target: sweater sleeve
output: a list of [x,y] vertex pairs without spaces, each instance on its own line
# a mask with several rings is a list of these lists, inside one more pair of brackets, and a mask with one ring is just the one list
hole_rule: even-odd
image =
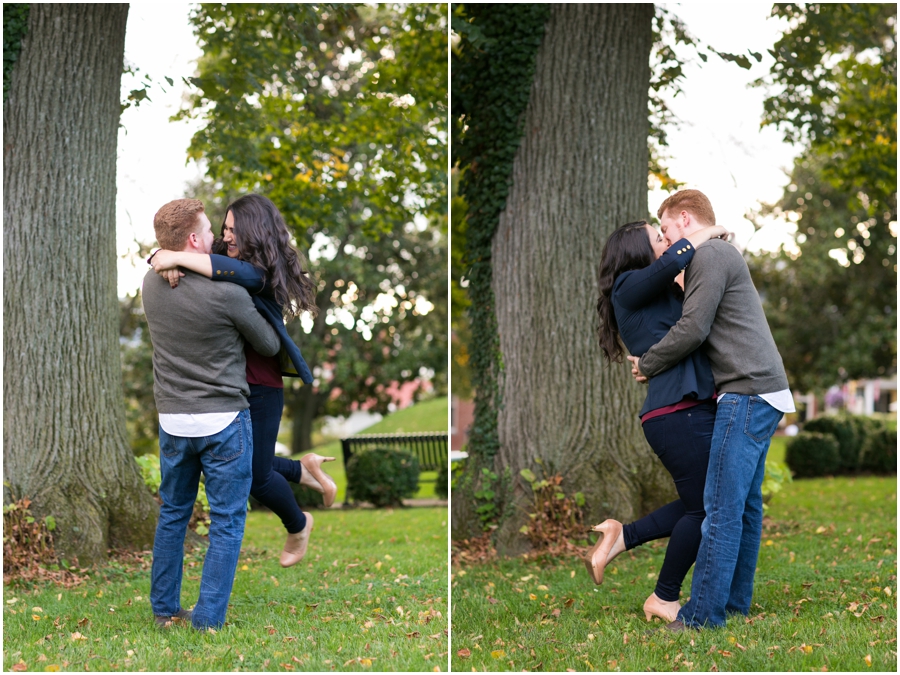
[[266,356],[275,356],[279,351],[282,344],[276,331],[266,318],[259,312],[248,294],[244,290],[236,291],[229,300],[227,307],[229,316],[237,329],[259,354]]
[[637,310],[651,302],[662,293],[666,292],[678,274],[686,267],[693,257],[695,249],[687,239],[681,239],[672,245],[652,264],[642,269],[627,272],[619,286],[615,288],[616,303],[629,310]]
[[639,360],[639,369],[646,377],[652,377],[672,367],[697,348],[705,341],[709,333],[727,284],[728,268],[712,246],[704,245],[697,250],[686,281],[686,291],[681,319],[671,328],[665,337],[647,351]]

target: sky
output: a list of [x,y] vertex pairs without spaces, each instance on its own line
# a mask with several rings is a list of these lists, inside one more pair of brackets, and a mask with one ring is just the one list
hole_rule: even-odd
[[[798,148],[785,144],[775,128],[760,129],[764,91],[746,87],[749,82],[768,72],[771,58],[766,51],[780,35],[780,23],[768,18],[772,3],[686,3],[664,5],[684,21],[692,35],[722,52],[745,53],[749,49],[763,54],[763,61],[747,71],[713,56],[703,65],[695,55],[685,70],[683,93],[669,103],[682,125],[669,131],[668,164],[671,176],[707,193],[714,207],[718,223],[735,232],[737,245],[754,250],[775,248],[793,228],[789,223],[773,221],[757,234],[745,214],[779,199]],[[168,122],[181,107],[185,88],[180,79],[194,74],[195,62],[201,53],[188,21],[188,3],[131,3],[127,27],[125,51],[126,62],[139,69],[138,78],[148,75],[155,81],[148,100],[123,112],[119,141],[117,219],[119,295],[131,294],[138,288],[147,268],[143,260],[135,257],[135,240],[150,243],[154,241],[152,218],[157,209],[170,200],[185,197],[187,184],[202,174],[195,162],[186,163],[186,151],[192,135],[201,127],[197,121]],[[653,213],[666,195],[657,191],[649,194],[649,207]],[[137,87],[137,77],[123,77],[123,92]],[[174,88],[165,84],[165,76],[174,79]]]
[[[135,260],[136,241],[154,243],[153,217],[159,207],[171,200],[185,197],[186,184],[202,175],[196,163],[186,163],[186,152],[192,136],[201,126],[197,121],[168,122],[181,107],[185,88],[180,78],[194,75],[196,59],[202,54],[188,21],[189,4],[184,3],[131,3],[126,27],[125,62],[138,70],[137,77],[123,76],[123,93],[137,88],[141,78],[148,74],[155,81],[149,93],[150,100],[124,111],[119,132],[117,176],[117,248],[120,258],[118,266],[118,291],[120,296],[135,292],[148,268],[143,258]],[[164,77],[170,77],[176,84],[169,87]]]
[[[789,182],[788,174],[800,149],[783,142],[781,134],[772,127],[760,128],[765,90],[746,86],[752,81],[768,73],[773,60],[767,51],[780,36],[783,25],[779,19],[769,18],[772,3],[666,3],[666,8],[681,18],[691,35],[719,51],[746,55],[748,50],[762,54],[763,60],[746,70],[712,55],[705,64],[696,55],[684,70],[683,93],[670,101],[670,107],[682,122],[681,128],[669,131],[668,166],[672,177],[702,191],[710,198],[719,224],[734,232],[737,245],[750,250],[774,250],[796,227],[784,221],[769,220],[758,233],[745,216],[763,203],[776,203]],[[667,195],[661,191],[650,191],[649,206],[653,214]]]

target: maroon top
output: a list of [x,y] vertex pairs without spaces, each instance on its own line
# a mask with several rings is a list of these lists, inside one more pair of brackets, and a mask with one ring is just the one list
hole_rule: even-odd
[[260,355],[249,343],[245,343],[246,371],[246,379],[248,384],[261,385],[277,388],[283,388],[279,355],[269,357]]
[[690,399],[686,397],[681,401],[674,404],[655,409],[647,412],[641,418],[641,424],[653,418],[699,405],[703,403],[715,401],[717,397],[716,392],[711,399],[701,400]]

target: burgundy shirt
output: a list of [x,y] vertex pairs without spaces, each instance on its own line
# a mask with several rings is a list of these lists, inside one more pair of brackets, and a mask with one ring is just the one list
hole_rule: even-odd
[[269,357],[260,355],[249,343],[245,343],[246,371],[246,379],[248,384],[262,385],[277,388],[283,388],[279,355]]

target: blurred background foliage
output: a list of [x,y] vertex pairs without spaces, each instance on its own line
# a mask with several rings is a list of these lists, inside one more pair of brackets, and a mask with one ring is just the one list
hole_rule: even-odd
[[896,77],[896,5],[870,4],[774,4],[772,15],[790,20],[789,27],[770,51],[776,60],[768,75],[755,82],[766,90],[764,123],[782,129],[785,139],[802,147],[790,175],[790,182],[778,204],[764,206],[760,215],[774,214],[798,224],[794,241],[772,254],[761,253],[751,259],[751,269],[794,391],[823,391],[827,386],[850,379],[896,375],[897,278],[896,273],[897,204]]
[[[312,386],[300,386],[299,380],[285,379],[286,406],[293,425],[293,452],[311,448],[313,422],[323,415],[347,414],[352,406],[368,402],[373,412],[386,412],[391,401],[390,386],[418,379],[432,383],[418,391],[441,394],[447,390],[447,26],[443,6],[426,3],[366,5],[334,4],[236,4],[199,4],[189,17],[203,52],[195,77],[186,79],[189,91],[184,108],[172,119],[198,118],[205,125],[193,138],[187,153],[205,170],[202,182],[188,187],[186,196],[203,199],[217,234],[227,204],[250,191],[268,196],[280,209],[318,284],[318,317],[294,321],[287,327],[317,378]],[[122,321],[126,380],[137,370],[142,336],[138,321]],[[125,385],[135,409],[152,410],[135,392],[149,384]],[[149,418],[132,423],[138,436],[156,425]],[[134,314],[125,300],[122,315]]]

